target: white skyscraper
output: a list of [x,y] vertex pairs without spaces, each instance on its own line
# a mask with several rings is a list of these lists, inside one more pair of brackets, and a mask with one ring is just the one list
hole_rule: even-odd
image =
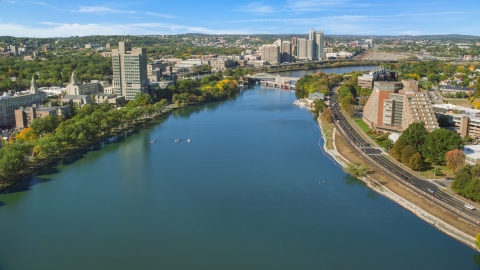
[[316,48],[315,55],[314,57],[319,60],[324,60],[324,32],[322,31],[320,31],[315,33],[315,46]]

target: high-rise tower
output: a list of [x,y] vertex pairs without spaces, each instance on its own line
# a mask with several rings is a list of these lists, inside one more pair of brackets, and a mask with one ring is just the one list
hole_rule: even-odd
[[131,48],[129,40],[123,42],[119,42],[119,48],[112,50],[113,83],[114,93],[120,96],[124,96],[128,100],[133,100],[137,93],[144,93],[148,91],[147,57],[145,48]]

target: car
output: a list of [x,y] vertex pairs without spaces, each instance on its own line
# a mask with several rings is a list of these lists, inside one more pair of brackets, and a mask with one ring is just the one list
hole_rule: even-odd
[[469,209],[471,210],[475,210],[475,206],[474,208],[473,206],[469,204],[465,204],[464,206]]
[[433,194],[434,192],[435,191],[429,188],[427,188],[428,192]]
[[453,180],[453,178],[451,177],[446,177],[445,180]]
[[407,176],[403,175],[401,175],[401,177],[403,180],[407,180],[409,178]]

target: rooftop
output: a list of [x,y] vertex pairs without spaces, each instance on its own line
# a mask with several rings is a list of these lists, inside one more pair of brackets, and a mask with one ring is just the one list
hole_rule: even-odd
[[466,156],[476,159],[480,158],[480,145],[467,145],[465,146],[464,147],[464,152]]

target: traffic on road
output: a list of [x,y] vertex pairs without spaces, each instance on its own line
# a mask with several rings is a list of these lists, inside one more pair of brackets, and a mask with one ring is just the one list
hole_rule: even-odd
[[335,127],[346,135],[346,140],[359,154],[368,156],[376,167],[390,175],[398,182],[403,185],[408,187],[418,194],[426,197],[439,206],[453,213],[462,217],[472,223],[478,226],[480,223],[480,213],[476,212],[474,207],[452,196],[444,191],[438,186],[427,180],[420,179],[399,165],[392,161],[384,155],[382,150],[373,146],[362,137],[345,117],[342,112],[337,100],[337,96],[336,92],[332,91],[330,101]]

